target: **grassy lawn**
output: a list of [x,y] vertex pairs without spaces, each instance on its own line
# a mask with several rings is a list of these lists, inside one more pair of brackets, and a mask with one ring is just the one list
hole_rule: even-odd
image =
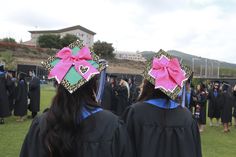
[[[236,128],[231,128],[231,132],[227,134],[222,133],[222,126],[220,127],[212,127],[206,126],[205,132],[201,133],[202,145],[203,157],[235,157],[236,155]],[[31,122],[31,120],[27,120],[23,122],[16,122],[16,117],[12,117],[5,119],[6,124],[4,125],[0,125],[0,157],[15,157],[19,156],[20,149],[23,141]],[[51,87],[42,87],[41,98],[41,111],[42,111],[47,107],[50,105],[51,99],[53,97],[54,93],[54,89]]]

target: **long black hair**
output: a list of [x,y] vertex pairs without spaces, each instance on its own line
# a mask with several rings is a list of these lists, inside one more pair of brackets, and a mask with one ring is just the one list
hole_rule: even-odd
[[59,157],[72,156],[75,150],[75,145],[78,138],[78,133],[80,130],[80,126],[77,119],[81,116],[81,111],[83,104],[94,106],[98,105],[96,100],[95,93],[97,89],[97,77],[94,77],[88,82],[82,86],[73,93],[69,93],[62,85],[58,85],[56,94],[52,102],[52,104],[46,115],[46,128],[43,133],[43,143],[45,147],[46,152],[45,156],[55,157]]
[[165,94],[159,89],[155,89],[155,86],[147,80],[145,79],[144,79],[141,87],[142,91],[141,89],[141,93],[138,99],[138,101],[142,101],[141,102],[149,99],[156,98],[163,98],[169,100],[170,100],[170,97],[169,97]]

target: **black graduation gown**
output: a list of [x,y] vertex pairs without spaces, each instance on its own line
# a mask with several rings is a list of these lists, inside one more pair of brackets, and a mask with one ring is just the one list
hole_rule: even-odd
[[220,100],[221,102],[220,98],[221,100],[220,96],[220,92],[218,92],[218,96],[216,98],[214,95],[214,91],[210,91],[208,97],[209,101],[208,106],[208,117],[211,118],[220,118]]
[[221,96],[222,97],[221,106],[221,119],[222,123],[227,123],[232,122],[232,112],[233,102],[233,98],[231,94],[227,92],[223,92]]
[[14,108],[15,99],[16,95],[16,89],[15,82],[11,79],[7,79],[7,89],[9,94],[8,96],[9,102],[9,106],[11,112]]
[[[82,139],[78,140],[76,146],[76,152],[72,157],[132,157],[132,153],[131,144],[126,128],[122,121],[118,119],[115,115],[108,111],[103,110],[92,115],[86,119],[82,121],[81,126],[82,130],[81,131],[81,135]],[[45,154],[44,146],[42,143],[42,133],[45,129],[45,117],[47,113],[45,113],[39,117],[35,118],[26,137],[21,150],[20,157],[43,157]]]
[[1,75],[0,80],[0,118],[4,118],[5,117],[10,116],[9,102],[8,97],[6,86],[6,82],[5,77],[2,77]]
[[118,101],[116,113],[118,114],[116,115],[121,115],[124,111],[126,108],[127,107],[129,106],[128,93],[127,87],[123,86],[118,86],[116,90],[117,90],[118,95],[117,97]]
[[236,91],[233,96],[233,107],[234,105],[233,117],[236,118]]
[[27,113],[27,105],[28,99],[27,94],[28,96],[27,86],[26,82],[22,80],[21,79],[18,83],[16,90],[16,99],[14,111],[14,115],[17,116],[25,116]]
[[183,108],[180,106],[174,109],[162,109],[153,105],[145,103],[140,102],[129,107],[124,113],[123,118],[127,124],[128,130],[136,157],[201,157],[201,147],[200,136],[197,123],[192,117],[191,112],[187,108]]
[[205,92],[200,92],[202,93],[198,93],[197,96],[197,100],[196,105],[199,105],[200,107],[200,114],[198,120],[197,118],[198,122],[199,123],[205,125],[206,123],[206,110],[207,100],[207,96]]
[[111,107],[112,102],[111,104],[112,96],[112,89],[110,83],[106,82],[105,84],[104,91],[101,102],[102,109],[103,108],[107,110],[111,110],[110,111],[112,110],[112,105]]
[[33,77],[31,81],[29,83],[29,95],[30,101],[29,110],[33,112],[38,112],[40,109],[40,82],[39,78],[35,77]]

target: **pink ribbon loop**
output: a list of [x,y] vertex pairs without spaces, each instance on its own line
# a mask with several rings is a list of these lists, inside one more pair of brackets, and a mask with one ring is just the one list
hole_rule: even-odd
[[181,67],[177,58],[170,59],[165,56],[163,54],[159,59],[154,57],[151,70],[149,71],[149,75],[155,79],[155,88],[162,88],[166,90],[167,91],[169,91],[173,92],[173,91],[177,86],[182,87],[183,87],[183,82],[186,80],[185,73],[181,68]]
[[78,51],[76,55],[74,55],[73,56],[72,51],[70,48],[66,47],[65,47],[56,54],[56,57],[61,59],[60,62],[55,65],[51,70],[48,76],[48,78],[56,78],[56,80],[60,83],[72,66],[74,66],[76,70],[82,77],[88,81],[93,74],[98,74],[99,72],[98,70],[91,65],[88,61],[88,60],[92,60],[91,52],[90,52],[88,47],[84,47]]

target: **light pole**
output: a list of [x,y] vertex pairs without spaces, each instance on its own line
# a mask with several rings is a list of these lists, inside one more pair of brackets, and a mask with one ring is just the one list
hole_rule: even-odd
[[[196,60],[200,60],[201,62],[201,59],[197,58],[192,58],[192,71],[196,74],[194,71],[195,71],[195,63],[194,65],[195,61]],[[203,75],[201,74],[202,72],[201,73],[202,69],[202,65],[200,71],[200,77]]]
[[207,63],[208,65],[207,61],[207,57],[205,60],[205,78],[207,78],[207,72],[208,70],[207,71],[208,66]]

